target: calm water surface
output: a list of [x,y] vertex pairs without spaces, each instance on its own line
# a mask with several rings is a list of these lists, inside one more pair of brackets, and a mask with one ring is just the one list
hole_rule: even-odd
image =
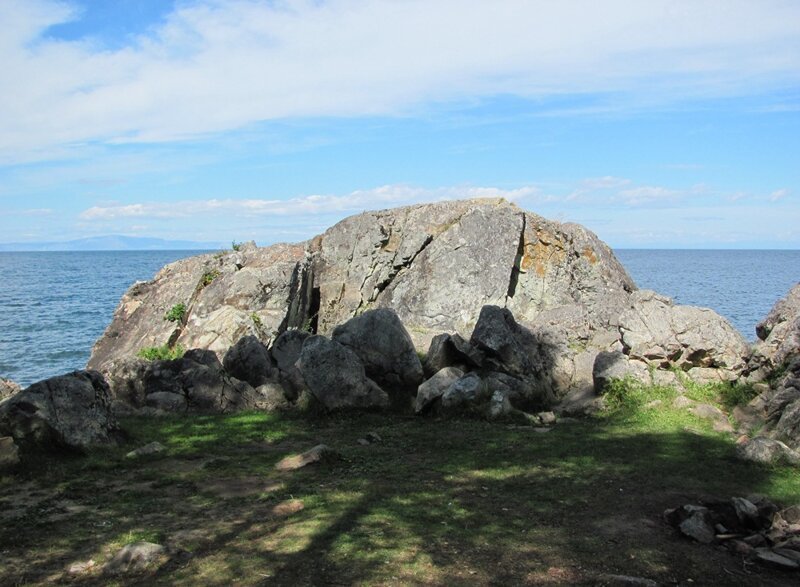
[[[196,251],[117,251],[111,252],[62,252],[0,253],[0,377],[10,378],[24,385],[55,375],[85,367],[93,345],[110,321],[119,299],[134,281],[151,279],[162,266],[172,261],[200,253]],[[731,251],[617,250],[616,254],[640,288],[652,289],[674,298],[678,303],[709,307],[726,317],[749,339],[754,339],[754,326],[800,278],[800,251]]]

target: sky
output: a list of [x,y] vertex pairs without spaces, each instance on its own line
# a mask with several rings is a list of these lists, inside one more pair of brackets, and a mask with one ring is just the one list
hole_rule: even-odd
[[582,223],[615,248],[800,248],[800,3],[795,0],[201,0],[0,0],[0,243],[68,240],[111,234],[209,242],[256,241],[259,245],[306,240],[352,213],[424,202],[475,197],[502,197],[550,219]]

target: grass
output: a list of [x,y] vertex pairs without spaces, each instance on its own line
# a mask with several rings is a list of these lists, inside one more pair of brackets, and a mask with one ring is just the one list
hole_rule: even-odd
[[185,350],[180,344],[173,347],[166,345],[161,346],[145,347],[139,350],[137,357],[147,360],[153,361],[156,360],[172,360],[180,358],[184,355]]
[[[646,577],[664,583],[791,584],[792,577],[763,568],[747,567],[733,554],[680,539],[659,520],[663,510],[704,497],[763,493],[784,504],[800,503],[800,477],[793,469],[761,466],[736,460],[732,441],[686,411],[669,408],[674,389],[620,386],[608,392],[613,409],[598,418],[557,426],[550,432],[467,419],[436,420],[376,414],[337,415],[311,420],[286,415],[246,413],[232,415],[125,419],[122,423],[131,438],[125,446],[100,450],[82,458],[41,458],[13,476],[0,479],[0,548],[7,584],[46,584],[58,579],[71,563],[91,559],[103,563],[123,544],[144,539],[166,544],[179,555],[136,581],[150,585],[243,585],[550,584],[595,584],[606,573]],[[340,452],[341,459],[284,474],[273,469],[278,460],[324,442]],[[125,452],[157,439],[167,451],[140,459],[125,459]],[[356,441],[372,430],[383,440],[365,447]],[[90,585],[108,583],[92,570],[81,578]]]
[[197,291],[201,290],[211,284],[220,274],[219,270],[215,269],[211,269],[204,272],[200,279],[196,288]]
[[187,306],[182,302],[174,305],[170,309],[164,316],[164,320],[172,322],[183,322],[187,312]]

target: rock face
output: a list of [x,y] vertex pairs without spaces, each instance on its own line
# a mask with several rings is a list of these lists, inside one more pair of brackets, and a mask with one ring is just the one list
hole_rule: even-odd
[[12,396],[21,390],[21,387],[15,382],[11,380],[7,379],[0,378],[0,401]]
[[[581,226],[548,221],[502,200],[468,200],[423,205],[366,213],[347,218],[311,241],[295,245],[277,245],[260,249],[249,245],[240,251],[194,257],[168,265],[150,282],[135,284],[123,297],[112,322],[94,348],[89,366],[109,373],[113,363],[135,356],[141,348],[169,343],[212,350],[221,357],[240,337],[250,334],[268,345],[278,334],[293,328],[325,335],[349,319],[375,308],[392,308],[408,330],[417,350],[426,350],[433,336],[444,332],[469,337],[483,305],[508,307],[521,323],[531,323],[549,310],[575,315],[581,328],[571,328],[571,336],[588,342],[599,332],[615,331],[615,310],[636,287],[605,244]],[[179,302],[187,308],[180,321],[165,321],[165,315]]]
[[111,410],[111,397],[108,385],[99,373],[92,371],[77,371],[66,375],[51,378],[34,384],[0,404],[0,436],[11,436],[23,452],[30,450],[52,450],[61,449],[82,450],[93,445],[115,442],[121,432]]
[[[595,362],[599,352],[622,352],[629,372],[677,367],[701,381],[737,378],[749,351],[741,335],[711,310],[678,306],[651,292],[640,292],[606,245],[581,226],[549,221],[502,200],[466,200],[414,206],[360,214],[346,219],[306,243],[259,248],[248,244],[242,250],[187,259],[165,267],[151,282],[135,284],[124,296],[107,331],[96,344],[89,364],[114,381],[141,347],[169,344],[211,350],[220,358],[245,335],[248,347],[236,347],[225,359],[226,370],[253,387],[278,380],[290,401],[308,392],[309,363],[302,372],[295,366],[308,336],[327,335],[355,353],[370,379],[395,400],[413,393],[423,378],[415,351],[429,351],[422,370],[428,378],[447,366],[469,371],[501,373],[511,377],[509,401],[516,407],[524,400],[547,408],[559,400],[562,412],[593,403]],[[497,347],[487,326],[504,328],[505,346]],[[486,307],[496,319],[480,318]],[[182,302],[186,312],[172,312]]]
[[758,424],[763,424],[758,436],[739,448],[741,457],[762,462],[773,462],[781,460],[800,465],[800,283],[792,288],[785,298],[777,302],[768,315],[757,327],[757,333],[760,339],[749,361],[748,369],[751,382],[767,379],[769,383],[757,383],[760,394],[751,401],[742,415],[748,419],[757,423],[751,427],[759,428]]
[[[295,245],[276,245],[266,248],[246,246],[239,251],[197,256],[166,265],[152,281],[135,283],[122,298],[111,323],[93,349],[88,367],[107,372],[111,363],[133,357],[143,348],[168,344],[179,344],[186,348],[210,349],[222,357],[227,350],[243,336],[250,334],[268,343],[276,332],[285,329],[293,317],[299,320],[308,313],[298,306],[304,298],[297,293],[305,287],[303,268],[306,255],[304,244]],[[170,309],[183,303],[187,311],[179,321],[170,321],[165,318]]]
[[800,282],[789,291],[786,296],[775,304],[767,316],[756,327],[756,334],[761,342],[758,346],[757,353],[767,359],[771,367],[778,367],[794,355],[800,354]]
[[745,369],[745,361],[750,349],[743,337],[724,319],[710,309],[674,305],[670,299],[644,289],[633,294],[630,299],[630,307],[619,317],[619,323],[623,352],[631,358],[658,368],[676,367],[688,373],[691,378],[704,380],[718,378],[733,380]]

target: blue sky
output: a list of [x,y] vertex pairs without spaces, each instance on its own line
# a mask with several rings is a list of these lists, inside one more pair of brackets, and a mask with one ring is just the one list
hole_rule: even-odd
[[478,196],[502,196],[548,218],[583,223],[614,247],[669,248],[800,248],[800,2],[789,0],[625,0],[588,1],[480,0],[183,0],[172,3],[160,0],[2,0],[0,12],[0,242],[63,240],[110,234],[224,242],[254,239],[260,244],[307,239],[349,214],[412,203]]

